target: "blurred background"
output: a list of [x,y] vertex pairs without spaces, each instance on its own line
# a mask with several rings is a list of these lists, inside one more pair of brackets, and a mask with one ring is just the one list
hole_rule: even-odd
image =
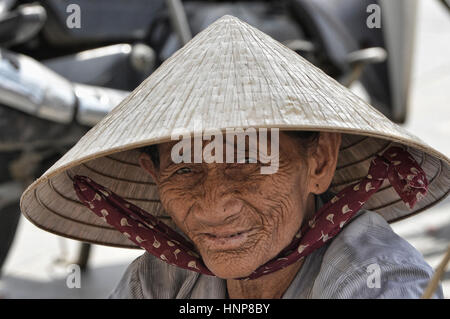
[[[30,1],[0,0],[0,298],[105,298],[117,284],[126,268],[142,251],[85,244],[53,235],[37,228],[19,214],[18,200],[25,187],[41,174],[157,67],[196,34],[225,14],[231,14],[267,33],[304,57],[369,102],[387,116],[450,157],[450,0],[310,0],[242,1],[116,0],[64,0]],[[436,269],[450,242],[450,197],[431,209],[412,218],[392,224],[393,229],[420,251],[431,266]],[[72,263],[81,267],[80,288],[67,288],[68,267]],[[444,296],[450,299],[450,268],[443,277]]]

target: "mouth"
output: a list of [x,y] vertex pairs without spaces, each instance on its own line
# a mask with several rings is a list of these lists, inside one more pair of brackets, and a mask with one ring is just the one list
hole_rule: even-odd
[[205,235],[214,238],[232,238],[238,236],[242,234],[251,231],[249,230],[243,230],[241,231],[230,232],[214,233],[202,233]]
[[230,232],[226,232],[204,233],[200,234],[201,240],[209,250],[226,250],[238,248],[244,244],[247,240],[253,229],[248,229],[246,230],[242,230]]

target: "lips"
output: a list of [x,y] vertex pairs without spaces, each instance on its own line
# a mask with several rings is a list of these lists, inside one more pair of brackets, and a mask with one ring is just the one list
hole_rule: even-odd
[[205,233],[202,234],[213,238],[232,238],[238,236],[242,234],[251,231],[249,230],[240,230],[242,231],[224,232]]
[[218,232],[209,232],[201,233],[199,237],[200,237],[202,244],[206,246],[210,250],[229,250],[238,248],[244,244],[247,240],[253,229],[247,229],[245,230],[238,230]]

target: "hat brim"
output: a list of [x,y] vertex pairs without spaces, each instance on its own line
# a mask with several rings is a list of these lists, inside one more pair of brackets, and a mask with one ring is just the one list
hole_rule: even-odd
[[[164,211],[159,200],[158,189],[150,176],[139,165],[138,160],[140,152],[135,148],[106,155],[67,167],[43,180],[36,181],[23,195],[21,206],[24,215],[37,226],[55,234],[87,242],[118,247],[138,248],[135,244],[95,215],[79,201],[73,188],[72,177],[76,175],[85,175],[129,201],[160,218],[165,222],[175,227],[170,218]],[[412,210],[407,207],[386,179],[378,192],[373,195],[363,208],[377,212],[390,223],[416,214],[430,207],[446,197],[449,191],[450,177],[448,160],[443,157],[438,157],[416,147],[407,146],[407,150],[423,168],[429,182],[428,194]],[[336,171],[329,190],[335,193],[366,176],[372,158],[392,145],[406,145],[391,140],[362,135],[343,133]]]

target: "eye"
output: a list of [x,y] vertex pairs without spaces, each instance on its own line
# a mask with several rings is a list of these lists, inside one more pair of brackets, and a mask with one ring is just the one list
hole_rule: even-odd
[[175,173],[180,175],[190,173],[192,172],[191,168],[187,167],[183,167],[179,169],[175,172]]

